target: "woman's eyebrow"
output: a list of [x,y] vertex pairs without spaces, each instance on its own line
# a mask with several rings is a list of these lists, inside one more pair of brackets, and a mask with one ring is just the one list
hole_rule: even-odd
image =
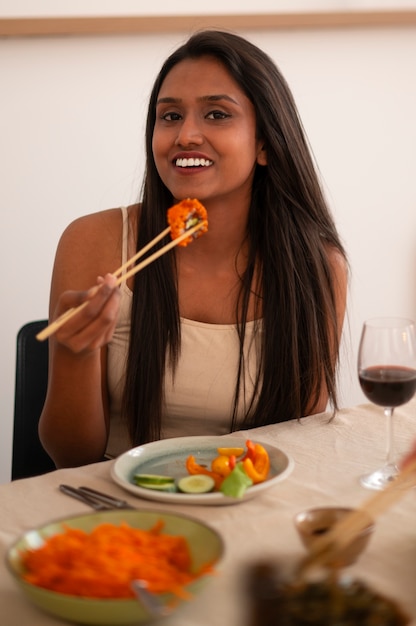
[[[239,104],[235,99],[230,96],[226,94],[215,94],[209,95],[199,97],[198,100],[202,101],[211,102],[217,102],[223,100],[229,101],[237,105]],[[178,98],[172,97],[166,96],[168,97],[162,97],[157,100],[157,105],[162,104],[174,104],[182,102],[182,98]]]
[[201,97],[200,99],[204,101],[212,101],[214,102],[224,100],[231,102],[235,104],[239,104],[238,103],[235,99],[230,96],[226,94],[219,94],[217,95],[210,95]]
[[169,104],[176,103],[180,103],[182,100],[180,98],[166,97],[162,97],[164,98],[159,98],[156,103],[157,105],[160,104],[168,103]]

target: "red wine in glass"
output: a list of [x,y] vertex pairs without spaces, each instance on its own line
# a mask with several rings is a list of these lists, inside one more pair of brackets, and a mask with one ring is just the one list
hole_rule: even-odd
[[386,407],[396,407],[406,403],[411,400],[416,391],[416,370],[411,368],[396,366],[372,366],[359,372],[359,380],[361,388],[368,399],[375,404]]
[[375,318],[364,323],[360,342],[358,358],[358,375],[361,388],[368,399],[373,403],[384,408],[384,412],[387,422],[387,453],[384,465],[377,470],[361,478],[361,482],[365,487],[373,489],[382,489],[397,476],[398,469],[394,461],[393,438],[393,413],[395,408],[408,402],[416,392],[416,333],[414,321],[400,318]]

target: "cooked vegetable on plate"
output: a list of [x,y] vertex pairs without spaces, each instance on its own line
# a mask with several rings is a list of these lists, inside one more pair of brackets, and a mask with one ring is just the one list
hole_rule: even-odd
[[150,489],[172,492],[179,491],[183,493],[195,494],[207,493],[213,491],[218,491],[230,497],[241,498],[249,487],[267,480],[270,470],[270,460],[268,452],[260,443],[254,443],[250,440],[246,440],[245,447],[217,447],[217,454],[211,461],[210,466],[198,463],[193,453],[187,457],[184,469],[189,473],[176,479],[169,476],[134,473],[133,480],[138,486]]

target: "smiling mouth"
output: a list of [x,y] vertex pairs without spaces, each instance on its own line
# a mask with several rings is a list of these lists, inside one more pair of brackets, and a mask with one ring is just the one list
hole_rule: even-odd
[[213,161],[203,158],[177,158],[174,164],[178,167],[186,168],[191,167],[193,168],[198,167],[208,167],[213,165]]

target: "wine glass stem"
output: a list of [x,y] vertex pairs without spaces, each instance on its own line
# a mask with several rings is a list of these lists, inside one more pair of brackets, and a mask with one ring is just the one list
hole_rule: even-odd
[[384,413],[386,418],[387,432],[387,438],[386,465],[394,465],[394,447],[393,424],[393,408],[385,408]]

